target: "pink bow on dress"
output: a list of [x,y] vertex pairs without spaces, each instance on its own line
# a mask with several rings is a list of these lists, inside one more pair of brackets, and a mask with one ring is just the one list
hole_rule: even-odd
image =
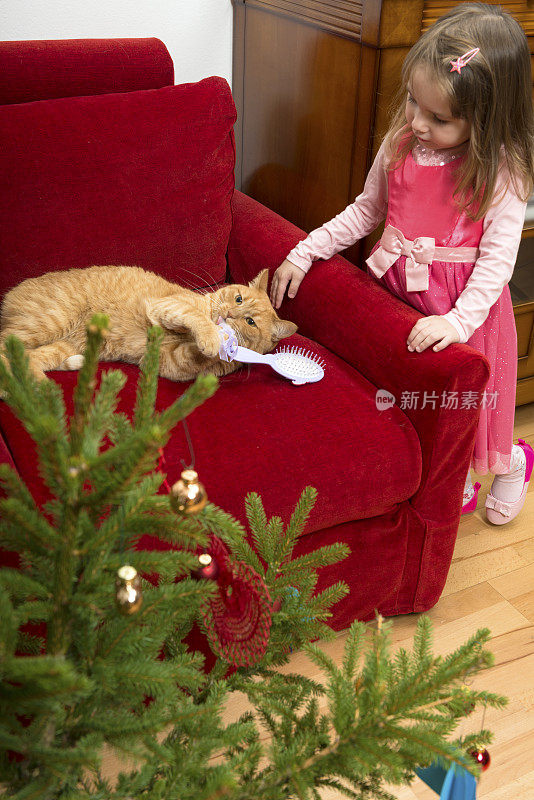
[[429,287],[429,264],[434,260],[435,244],[435,239],[430,237],[419,237],[412,241],[405,238],[401,231],[392,226],[387,226],[381,238],[379,247],[366,261],[371,270],[377,278],[381,278],[385,273],[401,255],[406,256],[405,270],[406,280],[406,291],[411,292],[427,291]]

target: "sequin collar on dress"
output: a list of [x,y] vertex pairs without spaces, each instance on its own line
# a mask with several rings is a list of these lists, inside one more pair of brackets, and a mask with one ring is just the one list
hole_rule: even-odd
[[465,153],[465,150],[459,151],[455,147],[450,150],[433,150],[425,147],[417,142],[412,149],[412,155],[416,164],[424,166],[443,166],[457,159]]

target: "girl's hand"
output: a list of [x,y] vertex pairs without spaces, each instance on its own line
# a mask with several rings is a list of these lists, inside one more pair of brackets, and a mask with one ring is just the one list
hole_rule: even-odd
[[460,338],[457,329],[441,316],[437,315],[432,315],[419,320],[410,332],[407,342],[408,349],[410,352],[414,351],[421,352],[434,345],[433,350],[438,351],[443,349],[452,343],[459,342]]
[[274,273],[271,288],[270,297],[271,303],[275,309],[279,308],[283,299],[286,289],[289,283],[288,298],[294,298],[303,279],[306,273],[301,269],[286,259]]

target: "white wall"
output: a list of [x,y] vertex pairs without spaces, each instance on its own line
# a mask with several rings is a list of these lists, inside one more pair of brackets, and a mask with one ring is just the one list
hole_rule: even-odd
[[196,81],[212,75],[223,76],[231,85],[232,57],[232,0],[0,0],[0,40],[18,40],[76,38],[157,37],[165,43],[174,61],[176,83]]

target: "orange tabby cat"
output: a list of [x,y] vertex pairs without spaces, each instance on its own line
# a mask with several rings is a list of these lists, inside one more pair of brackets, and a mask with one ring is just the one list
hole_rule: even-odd
[[86,335],[86,324],[94,313],[103,312],[109,316],[110,326],[100,358],[105,361],[123,361],[139,364],[145,351],[147,327],[160,325],[166,333],[161,345],[159,375],[178,381],[194,379],[199,373],[228,374],[242,365],[219,360],[220,330],[216,324],[219,316],[233,328],[240,344],[263,354],[272,350],[281,339],[294,333],[298,327],[291,322],[281,320],[271,305],[267,293],[268,270],[264,270],[248,285],[229,285],[205,294],[191,291],[138,267],[95,266],[87,268],[53,272],[26,280],[8,292],[3,301],[0,319],[0,342],[13,333],[26,345],[31,370],[40,379],[45,378],[44,371],[55,369],[79,369],[83,361],[82,353]]

